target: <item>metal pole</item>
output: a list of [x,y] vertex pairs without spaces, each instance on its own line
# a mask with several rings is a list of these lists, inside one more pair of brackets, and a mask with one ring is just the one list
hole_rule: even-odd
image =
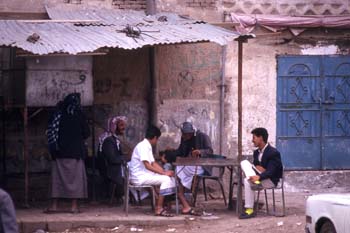
[[28,147],[28,107],[26,106],[24,106],[23,116],[24,122],[24,138],[23,151],[25,167],[24,168],[24,176],[25,192],[24,203],[25,207],[29,207],[28,199],[29,189],[29,166]]
[[224,143],[224,114],[225,110],[224,108],[225,88],[225,76],[226,74],[225,69],[226,59],[227,49],[227,45],[226,45],[222,47],[222,70],[220,88],[220,123],[219,125],[220,129],[220,134],[219,138],[220,142],[219,147],[219,153],[221,154],[223,153]]

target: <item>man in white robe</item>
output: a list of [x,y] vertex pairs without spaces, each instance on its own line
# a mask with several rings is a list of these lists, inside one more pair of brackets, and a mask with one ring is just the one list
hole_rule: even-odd
[[[150,126],[147,130],[145,139],[139,143],[137,145],[134,149],[132,155],[131,160],[129,164],[130,174],[130,179],[131,183],[138,185],[151,185],[160,186],[160,192],[159,197],[157,201],[157,205],[155,209],[155,213],[157,216],[172,217],[173,215],[169,213],[163,208],[164,201],[164,197],[175,193],[175,180],[173,171],[165,171],[155,160],[153,155],[152,146],[155,146],[161,134],[160,130],[154,126]],[[182,213],[184,214],[188,214],[192,213],[192,210],[185,198],[183,192],[178,194],[178,196],[183,206]]]

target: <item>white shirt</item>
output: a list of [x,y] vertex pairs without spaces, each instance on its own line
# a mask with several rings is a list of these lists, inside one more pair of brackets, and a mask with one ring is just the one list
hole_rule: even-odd
[[152,147],[150,143],[147,139],[144,139],[144,140],[138,143],[134,149],[132,155],[130,163],[129,161],[130,179],[133,180],[137,180],[146,175],[151,175],[155,174],[155,173],[147,169],[144,165],[143,161],[147,161],[152,164],[155,160],[153,154]]
[[268,145],[268,143],[266,143],[266,144],[262,150],[258,150],[259,152],[258,158],[259,162],[261,162],[264,151]]

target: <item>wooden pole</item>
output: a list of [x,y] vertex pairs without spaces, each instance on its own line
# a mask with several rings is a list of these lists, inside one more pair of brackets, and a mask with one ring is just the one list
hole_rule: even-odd
[[24,206],[27,208],[29,208],[28,198],[29,192],[29,165],[28,146],[28,107],[26,106],[25,105],[23,113],[24,125],[24,134],[23,153],[25,166],[24,167],[24,183],[25,187]]
[[[1,132],[2,130],[1,139],[1,145],[2,155],[1,159],[2,167],[2,174],[1,181],[0,185],[3,185],[3,187],[6,187],[7,183],[6,181],[7,179],[6,175],[7,171],[6,162],[6,135],[5,130],[6,132],[5,113],[5,102],[4,97],[1,97],[1,120]],[[2,87],[5,85],[1,84]]]
[[[24,171],[24,177],[25,193],[24,206],[27,208],[29,208],[28,195],[29,197],[29,160],[28,135],[28,111],[27,100],[25,96],[25,99],[23,111],[23,121],[24,133],[23,150],[24,164],[25,162]],[[26,73],[24,81],[25,82],[25,86],[27,89],[27,73]],[[13,56],[15,57],[15,50]]]
[[92,118],[91,122],[92,134],[92,171],[92,186],[93,186],[92,190],[92,194],[93,198],[92,198],[95,203],[96,199],[96,178],[95,180],[96,172],[96,160],[94,160],[98,157],[96,157],[95,144],[95,108],[93,104],[91,108],[92,112]]
[[[241,164],[240,163],[242,159],[242,84],[243,76],[242,78],[243,64],[243,43],[246,42],[246,39],[239,38],[238,41],[238,157],[237,159],[239,164]],[[242,213],[242,204],[241,206],[242,200],[242,173],[239,165],[239,168],[239,174],[238,189],[237,204],[237,208],[236,210],[238,214]]]
[[238,161],[239,163],[242,159],[242,68],[243,48],[243,44],[242,40],[239,40],[238,43]]

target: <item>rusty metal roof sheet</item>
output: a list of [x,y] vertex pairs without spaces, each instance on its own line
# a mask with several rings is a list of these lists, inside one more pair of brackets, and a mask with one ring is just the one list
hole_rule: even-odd
[[[64,13],[64,11],[53,11],[47,10],[53,21],[49,22],[5,20],[0,21],[0,46],[6,46],[17,47],[34,54],[40,55],[44,55],[56,53],[64,53],[74,55],[81,53],[93,52],[101,48],[111,48],[134,49],[140,48],[147,45],[154,45],[184,43],[191,43],[205,41],[213,42],[224,45],[240,36],[239,34],[222,28],[203,23],[198,23],[192,20],[187,20],[173,14],[168,14],[171,19],[165,22],[159,21],[157,17],[166,16],[165,14],[149,17],[142,12],[132,11],[116,11],[112,14],[104,14],[106,19],[100,19],[104,15],[97,14],[84,18],[83,12],[73,13]],[[77,20],[102,20],[98,23],[57,22],[56,19]],[[127,25],[133,25],[128,28],[132,33],[126,33],[126,29]],[[154,23],[149,19],[153,17]],[[112,21],[109,17],[114,17]]]

